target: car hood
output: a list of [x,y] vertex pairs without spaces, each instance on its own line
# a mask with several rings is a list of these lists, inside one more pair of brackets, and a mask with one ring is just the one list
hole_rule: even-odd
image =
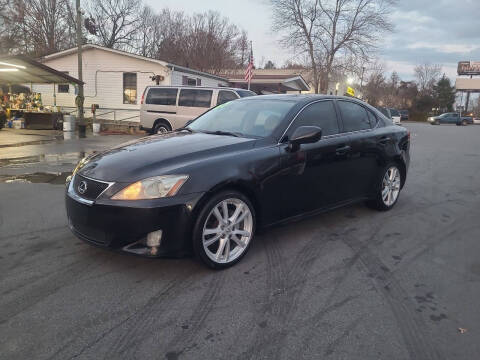
[[114,182],[131,182],[150,177],[164,174],[175,173],[176,169],[183,168],[190,163],[194,163],[217,156],[223,156],[229,153],[252,149],[255,143],[256,139],[201,133],[191,133],[183,131],[146,137],[120,145],[95,155],[88,159],[85,165],[78,170],[79,174],[95,179]]

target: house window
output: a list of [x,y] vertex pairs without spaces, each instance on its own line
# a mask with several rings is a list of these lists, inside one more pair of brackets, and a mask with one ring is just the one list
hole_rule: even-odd
[[193,86],[201,86],[201,79],[199,78],[193,78],[186,76],[182,76],[182,85]]
[[136,97],[137,99],[137,74],[135,73],[123,73],[123,103],[126,104],[136,104],[137,102]]
[[61,93],[69,93],[69,84],[59,84],[58,87],[58,91],[56,92]]
[[[57,88],[57,92],[60,93],[69,93],[69,84],[58,84]],[[64,71],[63,73],[68,75],[69,73],[68,71]]]

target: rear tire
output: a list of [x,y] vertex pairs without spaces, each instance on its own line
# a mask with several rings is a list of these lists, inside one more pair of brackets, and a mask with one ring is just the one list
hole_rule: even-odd
[[193,247],[196,257],[208,266],[214,269],[223,269],[232,266],[241,260],[248,250],[254,238],[255,232],[256,218],[254,208],[252,204],[248,198],[239,192],[231,190],[227,190],[214,195],[204,204],[199,213],[195,222],[192,235]]
[[393,208],[398,200],[401,191],[402,173],[397,163],[389,163],[384,169],[378,179],[376,187],[377,187],[375,197],[367,202],[367,206],[380,211],[387,211]]
[[158,121],[154,127],[152,133],[155,134],[164,134],[169,132],[172,130],[170,126],[167,122],[163,121]]

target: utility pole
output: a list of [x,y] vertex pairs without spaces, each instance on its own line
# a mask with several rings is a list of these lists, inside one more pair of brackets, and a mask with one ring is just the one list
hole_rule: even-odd
[[[80,0],[76,0],[76,9],[77,13],[76,20],[77,21],[76,28],[77,45],[78,67],[78,78],[82,83],[83,79],[82,56],[82,17],[80,5]],[[84,90],[83,83],[78,85],[78,94],[75,101],[76,101],[79,130],[80,134],[85,133],[86,126],[84,120],[84,111],[83,107],[84,99]]]

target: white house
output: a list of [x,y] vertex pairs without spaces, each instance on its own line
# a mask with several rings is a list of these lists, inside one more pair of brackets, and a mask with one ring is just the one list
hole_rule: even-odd
[[[228,80],[224,78],[207,73],[179,66],[163,61],[153,59],[122,51],[103,47],[96,45],[88,44],[83,47],[82,56],[85,103],[85,110],[86,116],[91,116],[90,108],[92,104],[99,104],[98,118],[132,121],[138,121],[140,102],[145,87],[156,84],[152,77],[159,75],[160,79],[159,85],[229,86]],[[32,91],[42,93],[42,101],[44,105],[54,105],[54,96],[56,96],[56,105],[64,111],[74,110],[76,91],[72,85],[64,84],[57,84],[55,88],[51,85],[33,85]],[[39,61],[52,68],[77,78],[77,48],[72,48],[43,57]]]

